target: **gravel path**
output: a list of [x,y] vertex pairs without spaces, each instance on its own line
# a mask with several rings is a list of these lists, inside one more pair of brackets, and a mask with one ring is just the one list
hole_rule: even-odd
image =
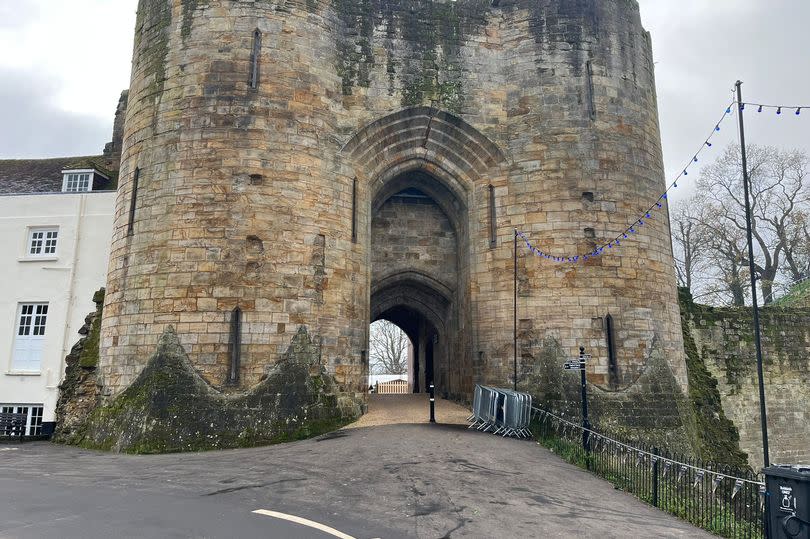
[[[370,396],[368,412],[356,422],[344,428],[356,428],[397,424],[410,424],[429,423],[429,402],[427,394],[389,395],[375,395]],[[444,424],[467,424],[466,418],[471,414],[469,409],[448,400],[437,398],[435,414],[437,423]]]

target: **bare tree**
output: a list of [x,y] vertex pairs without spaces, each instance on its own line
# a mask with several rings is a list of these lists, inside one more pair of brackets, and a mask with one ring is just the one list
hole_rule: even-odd
[[410,341],[406,334],[396,325],[386,320],[380,320],[372,324],[370,330],[370,356],[369,354],[371,372],[375,374],[406,374],[408,370],[408,350]]
[[[800,240],[806,227],[802,228],[800,216],[808,202],[807,169],[807,157],[803,152],[751,145],[748,149],[748,161],[751,186],[752,228],[755,245],[754,269],[766,304],[772,301],[774,284],[782,269],[783,259],[792,256],[798,270],[803,246]],[[698,186],[708,203],[708,222],[712,223],[713,235],[725,251],[724,260],[732,261],[742,255],[739,261],[743,267],[748,265],[747,250],[736,241],[737,236],[746,230],[745,205],[743,194],[741,155],[739,146],[730,146],[718,160],[703,170]],[[740,273],[728,266],[729,283],[736,288]],[[734,305],[740,301],[739,291],[731,289]]]
[[708,259],[710,239],[707,228],[704,223],[705,219],[704,212],[705,204],[697,196],[673,205],[672,217],[672,232],[675,255],[675,265],[679,285],[688,288],[695,293],[698,275],[704,269]]
[[741,263],[744,259],[745,235],[725,220],[717,218],[713,209],[712,202],[702,195],[698,194],[672,206],[672,230],[675,264],[679,285],[689,288],[693,298],[712,304],[743,306],[747,297],[746,281],[748,273]]
[[710,287],[707,295],[712,295],[716,302],[727,305],[738,306],[744,306],[749,294],[749,268],[745,265],[747,242],[744,232],[738,229],[724,220],[707,218],[703,223],[709,235],[709,252],[707,258],[711,261],[715,285]]
[[784,241],[786,245],[785,254],[785,260],[788,274],[792,283],[794,283],[810,277],[810,211],[802,210],[796,213],[785,228],[784,233],[785,236]]

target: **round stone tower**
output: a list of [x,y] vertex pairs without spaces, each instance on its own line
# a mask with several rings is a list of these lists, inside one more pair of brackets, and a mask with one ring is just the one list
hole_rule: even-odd
[[[234,396],[252,391],[281,363],[302,331],[311,345],[310,363],[332,376],[336,393],[362,400],[366,383],[369,322],[385,318],[402,327],[414,342],[417,391],[433,381],[441,394],[468,399],[475,383],[511,386],[513,375],[513,237],[517,228],[544,251],[560,257],[584,254],[623,231],[663,192],[664,182],[650,37],[641,26],[637,2],[626,0],[264,0],[140,0],[100,354],[101,382],[109,402],[137,380],[155,352],[160,337],[172,328],[194,372],[212,391]],[[565,401],[570,383],[560,372],[560,363],[584,345],[593,358],[587,374],[597,389],[596,412],[641,428],[666,416],[677,427],[676,401],[687,386],[667,213],[664,207],[637,235],[610,254],[581,263],[558,264],[518,251],[518,386],[544,399]]]

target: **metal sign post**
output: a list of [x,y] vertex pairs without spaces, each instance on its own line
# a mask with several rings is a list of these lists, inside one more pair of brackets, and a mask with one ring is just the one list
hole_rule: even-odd
[[585,354],[585,348],[580,346],[580,353],[578,358],[569,359],[563,366],[564,370],[576,370],[580,371],[581,390],[582,424],[583,429],[582,438],[582,446],[588,455],[590,452],[590,433],[591,425],[589,421],[587,393],[586,366],[586,362],[591,356]]
[[587,389],[586,370],[586,361],[585,348],[580,346],[580,353],[579,362],[580,366],[581,386],[582,425],[583,427],[582,440],[583,448],[586,452],[586,454],[590,454],[590,430],[591,426],[589,421],[588,410]]

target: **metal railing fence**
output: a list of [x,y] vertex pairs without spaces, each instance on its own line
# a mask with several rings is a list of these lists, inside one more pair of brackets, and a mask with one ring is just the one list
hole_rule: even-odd
[[538,407],[532,407],[533,415],[532,430],[538,441],[565,459],[604,478],[620,489],[630,493],[650,504],[722,537],[746,539],[764,539],[764,478],[749,469],[734,468],[660,450],[648,444],[627,442],[582,426]]

